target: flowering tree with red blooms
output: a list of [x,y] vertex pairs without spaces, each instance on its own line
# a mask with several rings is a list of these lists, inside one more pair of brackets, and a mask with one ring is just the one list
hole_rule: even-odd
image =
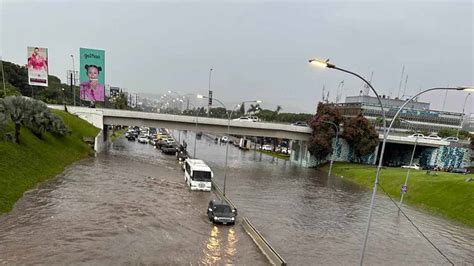
[[360,157],[361,156],[367,155],[373,152],[379,143],[378,135],[373,125],[371,125],[367,119],[360,113],[358,116],[351,118],[346,119],[343,129],[342,137],[347,141],[349,145],[353,147],[356,155]]
[[325,159],[327,155],[331,153],[332,149],[332,140],[336,135],[336,130],[333,125],[323,122],[324,121],[332,122],[337,125],[338,125],[344,121],[344,119],[337,108],[337,107],[321,103],[318,104],[316,115],[310,120],[310,126],[313,130],[310,140],[309,147],[309,152],[319,160]]

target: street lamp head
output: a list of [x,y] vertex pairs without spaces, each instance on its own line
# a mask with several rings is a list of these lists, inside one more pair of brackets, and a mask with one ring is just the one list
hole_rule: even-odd
[[335,65],[330,63],[329,64],[329,59],[325,60],[315,59],[310,59],[307,61],[311,64],[316,65],[320,67],[335,68]]
[[470,92],[474,92],[474,87],[470,86],[460,86],[462,87],[458,87],[458,90]]
[[171,93],[171,91],[169,90],[166,92]]
[[256,100],[255,102],[259,104],[263,102],[262,100]]
[[206,96],[198,94],[197,97],[198,99],[202,99],[207,98]]

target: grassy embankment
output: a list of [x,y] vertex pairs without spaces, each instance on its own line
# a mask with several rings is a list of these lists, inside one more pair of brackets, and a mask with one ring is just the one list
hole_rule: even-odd
[[262,150],[258,150],[259,152],[270,155],[271,156],[286,160],[289,160],[290,156],[289,154],[284,154],[271,151]]
[[114,141],[121,136],[128,130],[124,128],[121,129],[114,131],[116,132],[109,131],[111,141],[113,142]]
[[[408,185],[408,191],[405,195],[404,202],[439,215],[465,224],[474,228],[474,182],[465,182],[465,178],[472,175],[466,175],[440,172],[436,172],[436,175],[428,175],[424,170],[411,170]],[[336,163],[333,168],[333,175],[344,176],[344,178],[369,188],[373,187],[376,170],[375,166],[362,165],[346,163]],[[397,168],[384,168],[381,172],[380,183],[390,196],[398,201],[400,198],[400,191],[406,177],[407,169]]]
[[[43,139],[39,139],[27,129],[23,128],[21,131],[21,144],[19,145],[11,142],[0,140],[0,213],[6,212],[10,211],[17,200],[22,197],[23,193],[32,188],[38,183],[55,176],[63,171],[70,164],[91,154],[91,149],[87,144],[83,142],[83,137],[94,137],[98,134],[99,130],[87,122],[70,114],[61,111],[51,110],[63,118],[66,125],[71,130],[71,134],[63,137],[58,137],[47,133],[43,135]],[[12,126],[6,130],[12,132]]]

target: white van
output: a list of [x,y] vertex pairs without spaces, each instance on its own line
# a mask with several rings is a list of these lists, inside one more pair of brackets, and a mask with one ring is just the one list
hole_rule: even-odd
[[187,183],[191,190],[211,191],[212,185],[213,172],[208,165],[201,160],[195,159],[186,159],[184,164],[185,176],[184,174],[185,182]]

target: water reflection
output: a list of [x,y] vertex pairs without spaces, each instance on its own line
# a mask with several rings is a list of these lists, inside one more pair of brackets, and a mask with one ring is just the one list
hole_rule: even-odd
[[236,246],[237,246],[238,239],[235,230],[234,226],[223,226],[213,225],[210,232],[209,237],[204,246],[203,251],[203,255],[201,261],[201,263],[208,265],[225,264],[232,264],[238,262],[236,258],[237,250]]

